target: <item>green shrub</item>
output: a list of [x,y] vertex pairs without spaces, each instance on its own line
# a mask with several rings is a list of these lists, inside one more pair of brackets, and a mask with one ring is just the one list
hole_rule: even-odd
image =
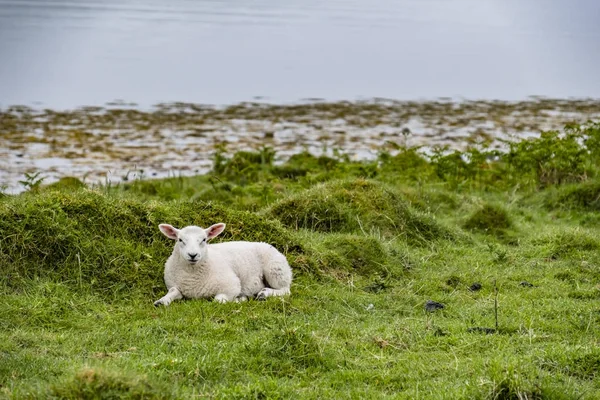
[[239,183],[244,184],[257,180],[260,174],[268,171],[272,165],[275,157],[275,151],[269,147],[263,147],[259,152],[243,151],[239,151],[234,154],[232,158],[228,159],[223,155],[223,149],[218,149],[214,157],[213,168],[213,173]]
[[521,174],[525,177],[532,176],[537,184],[542,187],[557,184],[580,181],[585,179],[588,159],[589,160],[588,152],[580,143],[580,131],[568,130],[563,135],[558,131],[551,131],[543,132],[539,138],[510,143],[510,149],[504,158],[516,174]]

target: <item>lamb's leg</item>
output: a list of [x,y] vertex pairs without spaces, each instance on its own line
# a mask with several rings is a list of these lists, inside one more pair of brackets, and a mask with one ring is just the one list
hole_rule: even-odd
[[159,306],[161,305],[168,306],[172,301],[184,298],[178,288],[174,287],[171,287],[168,291],[168,293],[160,299],[154,302],[154,306]]
[[217,294],[214,298],[215,301],[220,303],[224,303],[228,302],[233,299],[229,296],[225,294],[221,293],[222,294]]
[[268,286],[264,288],[256,295],[256,299],[263,300],[272,296],[282,296],[289,295],[292,278],[292,271],[286,259],[282,254],[278,254],[277,256],[273,257],[263,270],[265,280]]
[[289,287],[285,288],[277,289],[266,287],[261,290],[256,296],[257,301],[258,300],[266,300],[267,297],[276,296],[283,296],[288,295],[291,293]]

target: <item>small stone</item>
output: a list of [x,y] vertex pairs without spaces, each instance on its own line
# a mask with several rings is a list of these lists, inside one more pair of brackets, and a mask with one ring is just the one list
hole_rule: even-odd
[[534,285],[526,281],[522,281],[521,283],[520,281],[520,286],[525,287],[533,287]]
[[427,311],[432,312],[437,310],[439,309],[443,309],[445,306],[441,303],[430,300],[428,300],[425,305],[426,312]]
[[482,286],[481,283],[475,282],[469,288],[469,290],[473,292],[481,290]]

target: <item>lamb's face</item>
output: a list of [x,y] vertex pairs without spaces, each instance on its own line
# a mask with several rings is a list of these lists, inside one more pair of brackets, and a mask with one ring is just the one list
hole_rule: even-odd
[[195,264],[206,256],[207,235],[204,229],[194,226],[190,226],[180,230],[177,236],[176,248],[179,250],[180,256],[191,264]]
[[164,224],[159,225],[161,232],[171,239],[176,240],[175,251],[178,251],[181,258],[190,264],[194,265],[206,258],[207,250],[207,242],[221,233],[225,229],[225,224],[219,223],[205,229],[195,226],[189,226],[180,230],[175,228],[170,225]]

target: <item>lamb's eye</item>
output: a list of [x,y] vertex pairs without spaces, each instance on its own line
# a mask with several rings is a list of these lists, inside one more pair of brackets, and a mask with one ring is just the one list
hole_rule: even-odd
[[206,238],[205,237],[202,241],[202,243],[205,243],[206,242]]
[[183,243],[183,241],[180,237],[179,242]]

